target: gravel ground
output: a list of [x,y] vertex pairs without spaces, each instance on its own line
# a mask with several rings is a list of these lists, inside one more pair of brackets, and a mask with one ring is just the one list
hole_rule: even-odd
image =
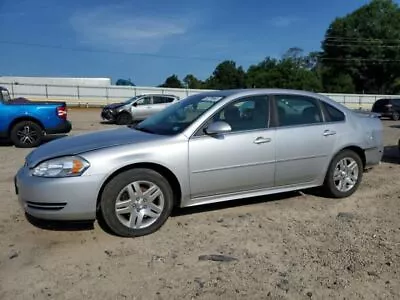
[[[8,146],[0,147],[0,288],[0,299],[244,299],[400,299],[400,187],[399,183],[400,159],[395,148],[400,135],[400,123],[384,121],[385,128],[385,158],[382,164],[364,176],[364,180],[357,192],[347,199],[338,200],[323,198],[308,191],[178,210],[157,233],[136,239],[119,238],[105,232],[99,224],[67,225],[37,227],[27,221],[17,202],[12,179],[29,151]],[[99,109],[73,109],[68,113],[74,127],[72,134],[113,126],[100,124]],[[223,255],[221,261],[213,261],[221,257],[211,255]]]

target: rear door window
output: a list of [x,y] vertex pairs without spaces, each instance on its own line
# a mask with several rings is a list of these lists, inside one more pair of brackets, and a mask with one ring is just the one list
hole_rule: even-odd
[[166,97],[158,96],[153,96],[153,104],[161,104],[166,103],[167,98]]
[[298,95],[276,95],[275,97],[277,112],[279,127],[292,126],[309,125],[311,124],[322,123],[322,113],[318,104],[318,100],[310,97]]

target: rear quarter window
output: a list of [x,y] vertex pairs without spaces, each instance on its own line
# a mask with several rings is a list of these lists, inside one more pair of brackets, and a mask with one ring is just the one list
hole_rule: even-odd
[[321,102],[322,106],[324,107],[324,111],[328,122],[340,122],[345,120],[345,116],[344,113],[339,110],[331,105],[325,102]]

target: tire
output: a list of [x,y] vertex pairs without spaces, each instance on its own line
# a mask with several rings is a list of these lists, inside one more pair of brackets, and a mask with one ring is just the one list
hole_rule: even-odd
[[[100,211],[102,218],[106,224],[114,234],[124,237],[137,237],[151,234],[159,230],[169,217],[172,211],[174,204],[174,200],[172,188],[166,179],[159,173],[150,169],[131,169],[117,175],[107,183],[101,195],[100,202]],[[146,188],[150,182],[155,190],[161,194],[152,201],[148,197],[146,203],[146,195],[140,197],[133,195],[138,186],[137,182],[141,182],[141,187]],[[142,222],[139,222],[139,215],[142,215]],[[119,207],[120,213],[117,213],[117,203]],[[157,206],[158,213],[154,210]],[[131,188],[129,197],[129,185]]]
[[[354,193],[358,188],[363,176],[363,164],[361,159],[359,155],[355,152],[351,150],[343,150],[334,157],[330,164],[325,180],[324,185],[324,189],[327,195],[333,198],[343,198],[348,197]],[[336,168],[337,170],[338,165],[342,160],[346,160],[350,165],[350,161],[356,163],[356,169],[358,170],[357,179],[352,187],[348,186],[348,190],[340,190],[337,186],[337,184],[340,184],[340,179],[334,180]],[[344,178],[341,179],[343,181],[345,177],[349,177],[343,174]],[[342,176],[338,174],[339,178]]]
[[392,116],[392,120],[397,121],[400,119],[400,114],[397,112],[393,112]]
[[44,134],[43,135],[43,130],[40,125],[35,122],[31,121],[21,121],[13,126],[10,133],[10,138],[14,145],[19,148],[30,148],[39,146],[42,143]]
[[123,112],[118,115],[117,114],[116,123],[118,125],[128,125],[132,123],[132,117],[129,113],[125,112]]

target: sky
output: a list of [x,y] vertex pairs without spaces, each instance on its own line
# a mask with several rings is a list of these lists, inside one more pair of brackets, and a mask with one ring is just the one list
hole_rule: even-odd
[[153,86],[161,84],[170,75],[177,74],[181,80],[187,74],[193,74],[197,77],[204,80],[212,73],[217,64],[227,59],[231,59],[246,69],[252,64],[256,64],[268,56],[279,58],[289,47],[300,47],[306,52],[320,50],[321,42],[329,25],[335,18],[346,15],[369,1],[365,0],[337,0],[333,1],[311,0],[245,0],[212,0],[194,1],[172,0],[168,1],[154,0],[136,0],[132,1],[104,0],[65,1],[55,0],[0,0],[0,55],[1,61],[0,76],[93,77],[108,77],[114,82],[119,78],[131,79],[137,86]]

